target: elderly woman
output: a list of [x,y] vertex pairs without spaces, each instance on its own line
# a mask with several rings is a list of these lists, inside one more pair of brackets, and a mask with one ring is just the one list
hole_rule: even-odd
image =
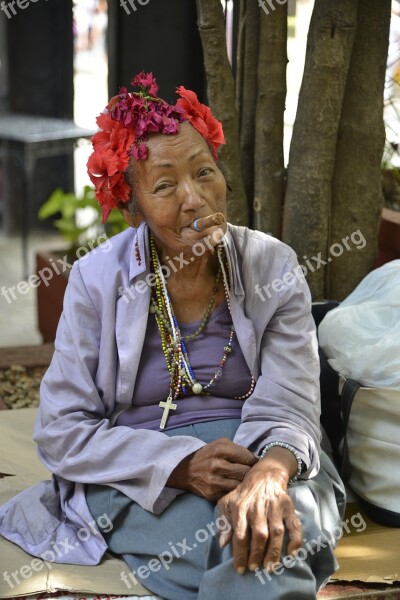
[[0,533],[34,555],[59,562],[97,564],[107,549],[123,557],[130,569],[120,575],[125,582],[140,580],[150,591],[170,600],[264,598],[312,599],[337,567],[332,548],[340,535],[345,500],[342,485],[333,464],[320,449],[319,363],[309,292],[292,250],[274,237],[226,223],[226,182],[217,162],[217,149],[224,140],[221,125],[191,91],[178,87],[180,98],[174,107],[157,97],[158,88],[151,74],[140,73],[132,83],[141,90],[129,93],[124,87],[98,119],[100,130],[93,138],[94,151],[87,165],[105,218],[116,205],[132,227],[112,239],[110,246],[78,260],[72,269],[56,339],[54,357],[41,385],[41,402],[34,435],[41,459],[55,477],[17,496],[0,510]]

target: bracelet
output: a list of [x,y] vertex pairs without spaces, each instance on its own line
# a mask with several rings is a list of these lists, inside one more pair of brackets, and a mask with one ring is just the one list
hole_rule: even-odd
[[288,484],[295,483],[300,475],[303,469],[303,462],[297,451],[293,447],[288,444],[284,442],[275,441],[268,444],[264,447],[260,456],[259,457],[260,461],[272,447],[280,447],[284,448],[288,450],[293,454],[296,459],[297,463],[297,473],[288,480]]

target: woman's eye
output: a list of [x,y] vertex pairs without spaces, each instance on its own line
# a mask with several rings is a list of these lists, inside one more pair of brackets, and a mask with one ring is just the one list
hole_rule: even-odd
[[165,182],[160,184],[156,187],[155,192],[157,192],[162,191],[169,188],[171,184],[167,182]]
[[210,175],[213,171],[211,168],[204,168],[200,170],[199,175],[200,176],[202,177]]

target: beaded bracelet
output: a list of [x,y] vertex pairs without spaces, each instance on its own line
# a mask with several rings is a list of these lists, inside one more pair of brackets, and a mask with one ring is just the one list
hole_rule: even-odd
[[296,474],[289,479],[288,483],[291,484],[296,482],[301,473],[303,469],[303,462],[297,451],[293,447],[288,444],[284,442],[275,441],[268,444],[264,447],[260,456],[258,457],[260,461],[272,447],[280,447],[284,448],[288,450],[293,454],[296,459],[297,463],[297,470]]

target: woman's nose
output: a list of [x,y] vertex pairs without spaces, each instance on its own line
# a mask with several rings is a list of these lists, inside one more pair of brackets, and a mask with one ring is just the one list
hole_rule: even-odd
[[185,210],[197,210],[205,204],[205,200],[202,196],[201,191],[194,181],[188,181],[183,184],[181,189],[182,209]]

